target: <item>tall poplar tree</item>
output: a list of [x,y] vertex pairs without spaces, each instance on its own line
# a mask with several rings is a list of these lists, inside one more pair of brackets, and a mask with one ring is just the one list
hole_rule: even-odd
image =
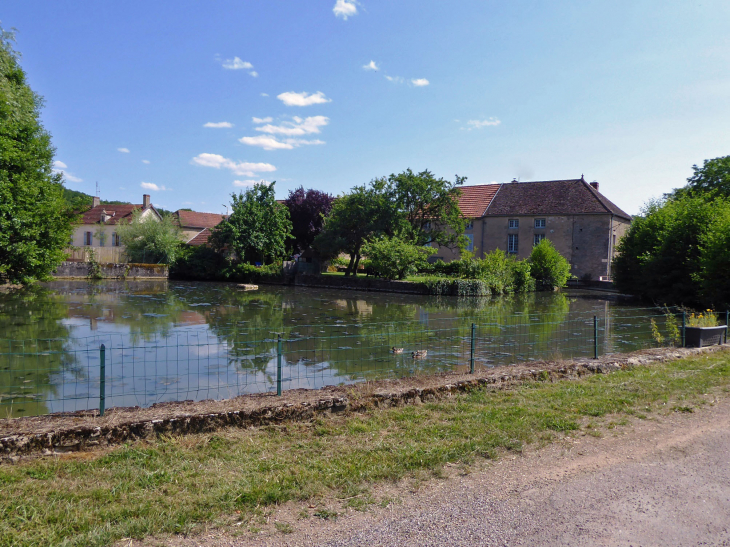
[[67,212],[63,196],[62,176],[51,171],[54,151],[49,133],[44,129],[39,120],[43,99],[27,85],[26,76],[18,61],[19,55],[13,47],[14,33],[0,29],[0,280],[26,284],[38,279],[47,278],[63,259],[72,231],[71,218]]

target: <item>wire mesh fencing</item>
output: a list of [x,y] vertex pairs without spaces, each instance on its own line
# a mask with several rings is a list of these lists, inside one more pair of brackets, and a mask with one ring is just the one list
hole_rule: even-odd
[[264,325],[243,325],[237,329],[135,334],[107,334],[68,340],[0,340],[0,418],[89,410],[102,412],[109,407],[150,406],[160,402],[233,398],[238,395],[304,388],[315,389],[330,385],[444,372],[475,372],[485,368],[549,359],[589,358],[662,345],[682,345],[685,331],[680,314],[667,314],[665,310],[627,309],[592,317],[552,318],[534,314],[516,314],[492,323],[470,317],[421,316],[417,320],[373,323],[362,321],[271,327]]

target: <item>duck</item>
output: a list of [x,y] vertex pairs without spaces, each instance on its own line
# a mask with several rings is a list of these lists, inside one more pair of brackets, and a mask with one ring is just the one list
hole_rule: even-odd
[[404,352],[404,348],[392,347],[392,353],[397,354],[401,354]]
[[412,358],[416,359],[423,358],[427,357],[428,350],[417,350],[413,352],[412,353]]

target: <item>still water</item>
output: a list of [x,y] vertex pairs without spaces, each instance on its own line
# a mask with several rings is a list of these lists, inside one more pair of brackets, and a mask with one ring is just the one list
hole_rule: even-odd
[[[33,415],[98,408],[102,362],[100,348],[104,343],[105,406],[147,406],[163,401],[217,399],[276,389],[279,354],[282,389],[308,388],[373,379],[454,370],[468,370],[472,357],[475,368],[542,359],[593,355],[596,345],[600,354],[632,350],[654,344],[648,322],[657,311],[619,303],[599,293],[538,293],[495,298],[457,298],[267,286],[248,292],[233,284],[162,281],[120,282],[55,281],[27,291],[0,295],[0,417]],[[594,337],[594,315],[597,319],[598,337]]]

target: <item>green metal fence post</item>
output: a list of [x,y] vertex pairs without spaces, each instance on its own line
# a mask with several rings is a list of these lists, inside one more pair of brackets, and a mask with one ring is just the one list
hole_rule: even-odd
[[471,338],[470,361],[470,373],[474,374],[475,368],[475,325],[476,324],[472,323],[471,328]]
[[725,315],[726,323],[726,327],[724,339],[724,343],[727,344],[727,331],[730,327],[730,311],[726,311]]
[[276,381],[277,385],[277,396],[282,396],[282,343],[281,336],[279,333],[277,343],[277,377]]
[[598,359],[598,320],[597,316],[594,315],[593,328],[594,326],[594,337],[593,335],[594,341],[594,359]]
[[686,347],[685,331],[686,325],[686,313],[684,310],[682,313],[682,334],[681,332],[682,340],[682,347]]
[[99,408],[99,412],[100,416],[104,416],[105,408],[105,345],[101,343],[100,350],[100,375]]

